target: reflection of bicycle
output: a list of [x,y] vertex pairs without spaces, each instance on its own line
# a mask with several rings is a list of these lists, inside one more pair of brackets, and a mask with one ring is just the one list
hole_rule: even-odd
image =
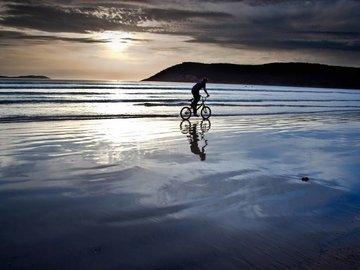
[[210,120],[206,119],[205,119],[201,121],[195,121],[195,123],[192,123],[188,120],[184,120],[180,123],[180,127],[181,133],[185,134],[188,139],[190,145],[190,149],[192,153],[197,155],[199,156],[201,161],[205,161],[206,158],[205,149],[208,144],[208,142],[205,138],[205,133],[209,131],[211,126]]
[[[200,122],[200,133],[203,134],[209,131],[211,127],[211,123],[209,119],[204,119],[204,120]],[[191,123],[189,120],[184,120],[180,123],[180,127],[181,133],[186,134],[190,133]]]
[[[201,102],[198,106],[197,104],[197,109],[198,111],[201,107],[201,115],[203,119],[208,119],[211,115],[211,111],[210,107],[206,106],[205,103],[205,102],[207,98],[203,96],[201,96]],[[190,99],[191,102],[189,106],[185,106],[181,109],[180,114],[181,118],[185,120],[189,119],[191,117],[192,113],[192,107],[191,105],[193,101],[193,99]]]

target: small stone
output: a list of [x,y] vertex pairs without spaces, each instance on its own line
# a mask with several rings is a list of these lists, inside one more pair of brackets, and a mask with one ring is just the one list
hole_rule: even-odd
[[100,246],[96,246],[94,247],[89,249],[90,254],[93,255],[99,255],[101,253],[102,249],[102,247]]
[[305,182],[309,181],[309,177],[307,177],[305,176],[300,179]]

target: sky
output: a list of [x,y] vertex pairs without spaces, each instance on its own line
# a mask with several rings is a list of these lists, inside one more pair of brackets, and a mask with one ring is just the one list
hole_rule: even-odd
[[117,1],[107,0],[100,1],[90,0],[0,0],[0,75],[10,76],[36,74],[48,76],[55,79],[81,79],[140,80],[148,77],[170,66],[184,62],[253,64],[261,64],[273,62],[306,62],[333,65],[360,67],[360,0],[207,0],[203,1],[187,0],[121,0]]

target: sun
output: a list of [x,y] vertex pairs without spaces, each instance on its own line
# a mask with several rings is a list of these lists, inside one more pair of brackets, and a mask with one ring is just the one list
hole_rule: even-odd
[[122,52],[126,49],[131,45],[132,36],[130,33],[124,32],[109,31],[105,31],[96,34],[96,39],[103,41],[106,47],[114,52]]

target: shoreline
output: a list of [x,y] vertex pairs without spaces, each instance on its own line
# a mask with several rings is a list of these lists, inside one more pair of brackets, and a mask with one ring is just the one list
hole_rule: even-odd
[[[182,120],[179,114],[148,114],[138,115],[134,114],[130,115],[124,114],[121,115],[118,114],[114,115],[66,115],[58,116],[54,115],[44,116],[39,115],[31,116],[16,116],[0,117],[0,124],[18,123],[41,122],[73,121],[93,121],[100,120],[135,119],[175,119]],[[267,113],[260,113],[256,114],[252,113],[246,114],[247,113],[239,114],[212,114],[211,118],[231,118],[252,117],[256,117],[287,116],[292,117],[290,116],[298,117],[296,116],[317,115],[335,115],[359,114],[358,110],[332,110],[328,111],[299,112],[289,112]],[[202,121],[203,119],[200,117],[193,117],[188,120]]]

